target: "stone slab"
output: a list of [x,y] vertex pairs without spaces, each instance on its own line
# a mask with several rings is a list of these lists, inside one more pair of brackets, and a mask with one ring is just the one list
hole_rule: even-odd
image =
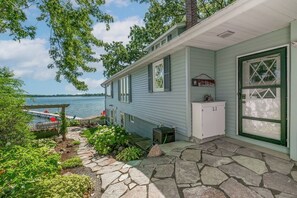
[[264,198],[274,198],[274,197],[271,191],[268,189],[257,187],[250,187],[250,188],[259,194]]
[[276,171],[285,175],[288,175],[291,171],[294,165],[295,164],[291,162],[286,160],[271,156],[272,155],[265,155],[264,160],[265,158],[266,163],[267,163],[271,170]]
[[149,186],[149,196],[147,197],[154,198],[159,198],[163,197],[168,198],[178,198],[180,197],[179,194],[175,180],[171,178],[167,178],[167,179],[158,180],[153,183],[152,182]]
[[239,179],[241,179],[248,185],[259,186],[263,178],[254,172],[235,163],[230,163],[232,164],[224,165],[220,166],[219,169],[225,173],[233,177],[235,177]]
[[188,161],[192,161],[199,162],[201,159],[201,150],[191,149],[187,149],[183,151],[181,157],[181,159]]
[[194,145],[195,145],[195,143],[183,141],[176,141],[174,142],[168,143],[159,145],[162,151],[166,154],[168,154],[175,149],[182,149],[189,146]]
[[291,195],[286,193],[282,193],[280,194],[275,196],[275,198],[296,198],[296,196],[295,195]]
[[109,185],[121,175],[122,174],[118,171],[114,172],[101,175],[101,184],[102,182],[101,187],[104,191],[108,186]]
[[101,198],[118,198],[122,196],[128,189],[128,187],[122,182],[118,183],[117,183],[109,186],[105,192],[103,193]]
[[275,173],[266,173],[263,175],[263,179],[264,187],[282,192],[294,195],[297,197],[297,182],[287,176],[284,175],[277,172],[273,172]]
[[141,168],[132,168],[129,170],[129,174],[132,180],[138,184],[140,185],[144,185],[149,184],[154,168],[150,167],[143,167]]
[[236,152],[237,150],[240,146],[226,141],[220,140],[216,140],[212,142],[215,143],[217,147],[218,148],[219,148],[232,152]]
[[265,164],[265,162],[258,159],[253,158],[244,156],[235,156],[231,158],[241,165],[251,170],[260,175],[264,173],[268,172],[268,170]]
[[124,194],[125,195],[121,197],[123,198],[146,198],[147,196],[147,187],[145,186],[136,186],[136,187]]
[[197,164],[194,162],[180,160],[176,160],[175,167],[175,171],[176,181],[178,184],[189,183],[195,183],[200,179],[200,175],[198,169]]
[[184,198],[196,198],[194,197],[201,198],[224,198],[226,197],[223,192],[217,189],[210,187],[203,186],[199,186],[197,187],[191,188],[187,188],[183,190],[183,192]]
[[231,178],[229,179],[220,185],[220,189],[221,189],[231,198],[262,198],[259,194],[245,186],[235,180],[236,179]]
[[247,148],[240,148],[235,152],[237,153],[241,155],[242,155],[254,158],[261,159],[262,159],[262,155],[261,152],[251,149]]
[[212,154],[213,155],[226,157],[230,157],[236,154],[234,153],[220,148],[216,149]]
[[143,159],[140,165],[142,166],[149,165],[158,165],[165,164],[174,163],[175,157],[169,156],[162,156],[160,157],[152,157]]
[[297,181],[297,171],[292,171],[291,174],[294,180]]
[[206,164],[210,166],[217,167],[222,165],[231,163],[233,160],[229,159],[231,158],[225,157],[214,156],[207,154],[202,154],[202,163]]
[[123,165],[121,164],[117,164],[119,165],[109,166],[105,166],[101,168],[101,169],[96,172],[96,174],[103,174],[112,172],[117,171],[121,169]]
[[174,164],[166,164],[164,165],[158,165],[155,170],[156,172],[154,176],[154,177],[159,178],[167,178],[172,176],[174,171]]
[[228,179],[227,175],[226,175],[221,171],[217,168],[205,166],[202,171],[201,174],[201,179],[203,184],[206,185],[218,185],[222,183],[224,181]]

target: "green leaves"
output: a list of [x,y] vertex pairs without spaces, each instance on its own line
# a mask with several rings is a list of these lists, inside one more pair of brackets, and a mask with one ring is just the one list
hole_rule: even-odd
[[117,155],[116,154],[116,158],[117,160],[126,161],[136,160],[140,159],[143,154],[143,151],[142,150],[138,148],[133,146],[134,147],[128,147],[123,150]]
[[50,46],[50,56],[55,62],[47,66],[50,68],[57,68],[58,70],[56,74],[56,80],[60,83],[62,75],[68,82],[73,84],[78,90],[88,90],[87,86],[84,82],[79,80],[84,72],[95,72],[96,68],[88,66],[91,62],[99,62],[99,59],[94,56],[93,47],[98,47],[103,46],[103,42],[97,39],[92,33],[92,27],[94,23],[94,19],[98,22],[105,22],[107,23],[112,22],[112,17],[101,12],[99,8],[103,3],[100,1],[95,1],[77,0],[75,5],[69,1],[62,3],[65,1],[49,0],[44,0],[39,7],[42,13],[42,14],[39,20],[44,20],[51,29]]
[[30,122],[31,118],[27,113],[23,111],[23,106],[25,103],[25,99],[23,95],[23,90],[21,89],[22,81],[15,79],[13,73],[8,70],[10,69],[3,67],[5,68],[0,68],[0,138],[0,148],[5,146],[17,144],[18,145],[23,145],[27,143],[32,138],[29,131],[28,123]]
[[28,37],[32,39],[36,36],[36,27],[32,25],[23,25],[28,23],[27,16],[30,8],[33,7],[39,9],[41,15],[36,18],[36,21],[30,19],[30,23],[45,22],[50,29],[50,40],[49,38],[50,47],[49,54],[53,61],[47,68],[57,68],[56,79],[59,82],[64,79],[75,86],[79,90],[88,90],[86,83],[78,79],[86,72],[95,72],[96,68],[88,66],[89,64],[99,62],[99,58],[95,56],[94,47],[103,47],[103,41],[96,38],[92,33],[92,28],[95,22],[102,22],[107,24],[105,28],[109,29],[109,23],[113,21],[113,18],[109,15],[102,12],[100,8],[105,2],[101,0],[0,0],[0,33],[7,33],[12,36],[14,40],[19,40]]
[[95,132],[93,132],[89,131],[88,139],[89,143],[94,145],[95,149],[101,154],[109,154],[114,151],[118,151],[117,150],[119,147],[124,146],[128,144],[128,135],[124,129],[118,126],[99,126]]

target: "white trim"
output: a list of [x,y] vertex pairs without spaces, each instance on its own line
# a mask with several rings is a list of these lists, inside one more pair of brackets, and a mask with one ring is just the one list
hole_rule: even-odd
[[185,63],[185,70],[186,78],[185,82],[186,90],[186,124],[188,133],[187,136],[191,137],[193,132],[192,131],[192,117],[191,100],[191,86],[190,75],[191,77],[190,68],[190,52],[191,48],[190,47],[186,47],[185,50],[185,58],[186,56]]
[[[286,44],[278,46],[277,46],[260,50],[253,52],[236,56],[236,79],[236,95],[235,93],[236,101],[236,135],[240,136],[239,135],[238,121],[239,119],[238,110],[239,112],[238,105],[238,64],[238,60],[239,58],[247,56],[264,52],[280,48],[285,47],[287,48],[287,112],[290,110],[290,72],[291,68],[290,59],[290,44]],[[290,115],[287,113],[287,146],[289,149],[290,137],[290,127],[288,127],[290,122]]]

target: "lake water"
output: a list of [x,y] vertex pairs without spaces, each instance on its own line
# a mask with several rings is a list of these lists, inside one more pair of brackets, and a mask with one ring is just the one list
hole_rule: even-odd
[[[104,97],[35,97],[33,98],[27,98],[26,101],[27,105],[31,105],[50,104],[70,104],[70,106],[66,108],[66,115],[73,116],[75,116],[83,118],[91,116],[100,115],[103,110],[104,110],[105,106]],[[59,112],[62,110],[60,109],[54,108],[52,109],[47,109],[50,113],[54,113]],[[34,109],[34,110],[43,112],[45,109]]]

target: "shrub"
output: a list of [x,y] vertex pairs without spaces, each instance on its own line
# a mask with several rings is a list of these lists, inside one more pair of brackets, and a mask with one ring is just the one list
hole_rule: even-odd
[[88,137],[89,143],[93,144],[95,148],[99,153],[104,154],[109,154],[115,150],[122,146],[126,146],[128,143],[128,135],[125,130],[121,127],[117,126],[99,126],[95,132],[91,135]]
[[75,157],[68,159],[63,162],[62,161],[62,165],[61,163],[63,169],[72,168],[80,166],[82,166],[82,160],[78,157]]
[[96,127],[94,128],[90,128],[83,131],[82,136],[83,136],[89,139],[99,128],[100,127]]
[[92,183],[89,177],[72,174],[73,175],[65,176],[58,175],[54,178],[50,179],[45,179],[37,183],[32,192],[28,197],[35,197],[40,198],[47,197],[51,197],[76,198],[87,197],[86,195],[90,194],[90,193],[92,189]]
[[0,150],[0,197],[22,197],[22,193],[23,194],[29,191],[34,186],[36,182],[44,178],[50,178],[56,175],[61,169],[59,165],[59,161],[60,157],[58,154],[53,154],[49,152],[49,148],[44,147],[38,148],[29,147],[13,146],[13,147]]
[[34,135],[36,139],[50,138],[51,137],[57,136],[59,135],[59,131],[56,129],[52,129],[50,130],[46,130],[34,131],[32,132]]
[[75,145],[80,145],[80,141],[76,140],[77,141],[73,141],[72,144]]
[[56,141],[52,140],[54,139],[47,138],[43,138],[45,139],[40,139],[32,140],[31,146],[32,145],[34,147],[40,148],[41,147],[53,148],[57,145]]
[[31,117],[27,113],[23,111],[23,106],[25,105],[25,101],[24,92],[21,88],[23,84],[22,81],[18,80],[14,78],[14,74],[7,68],[0,67],[0,128],[0,147],[11,145],[26,145],[32,137],[32,133],[30,133],[29,128],[29,124]]
[[128,147],[123,150],[117,155],[116,154],[116,159],[119,160],[124,161],[128,161],[140,159],[140,157],[141,157],[143,153],[142,150],[136,147]]
[[81,123],[77,120],[73,119],[68,119],[67,122],[68,120],[68,124],[66,125],[71,126],[79,126],[80,124]]

